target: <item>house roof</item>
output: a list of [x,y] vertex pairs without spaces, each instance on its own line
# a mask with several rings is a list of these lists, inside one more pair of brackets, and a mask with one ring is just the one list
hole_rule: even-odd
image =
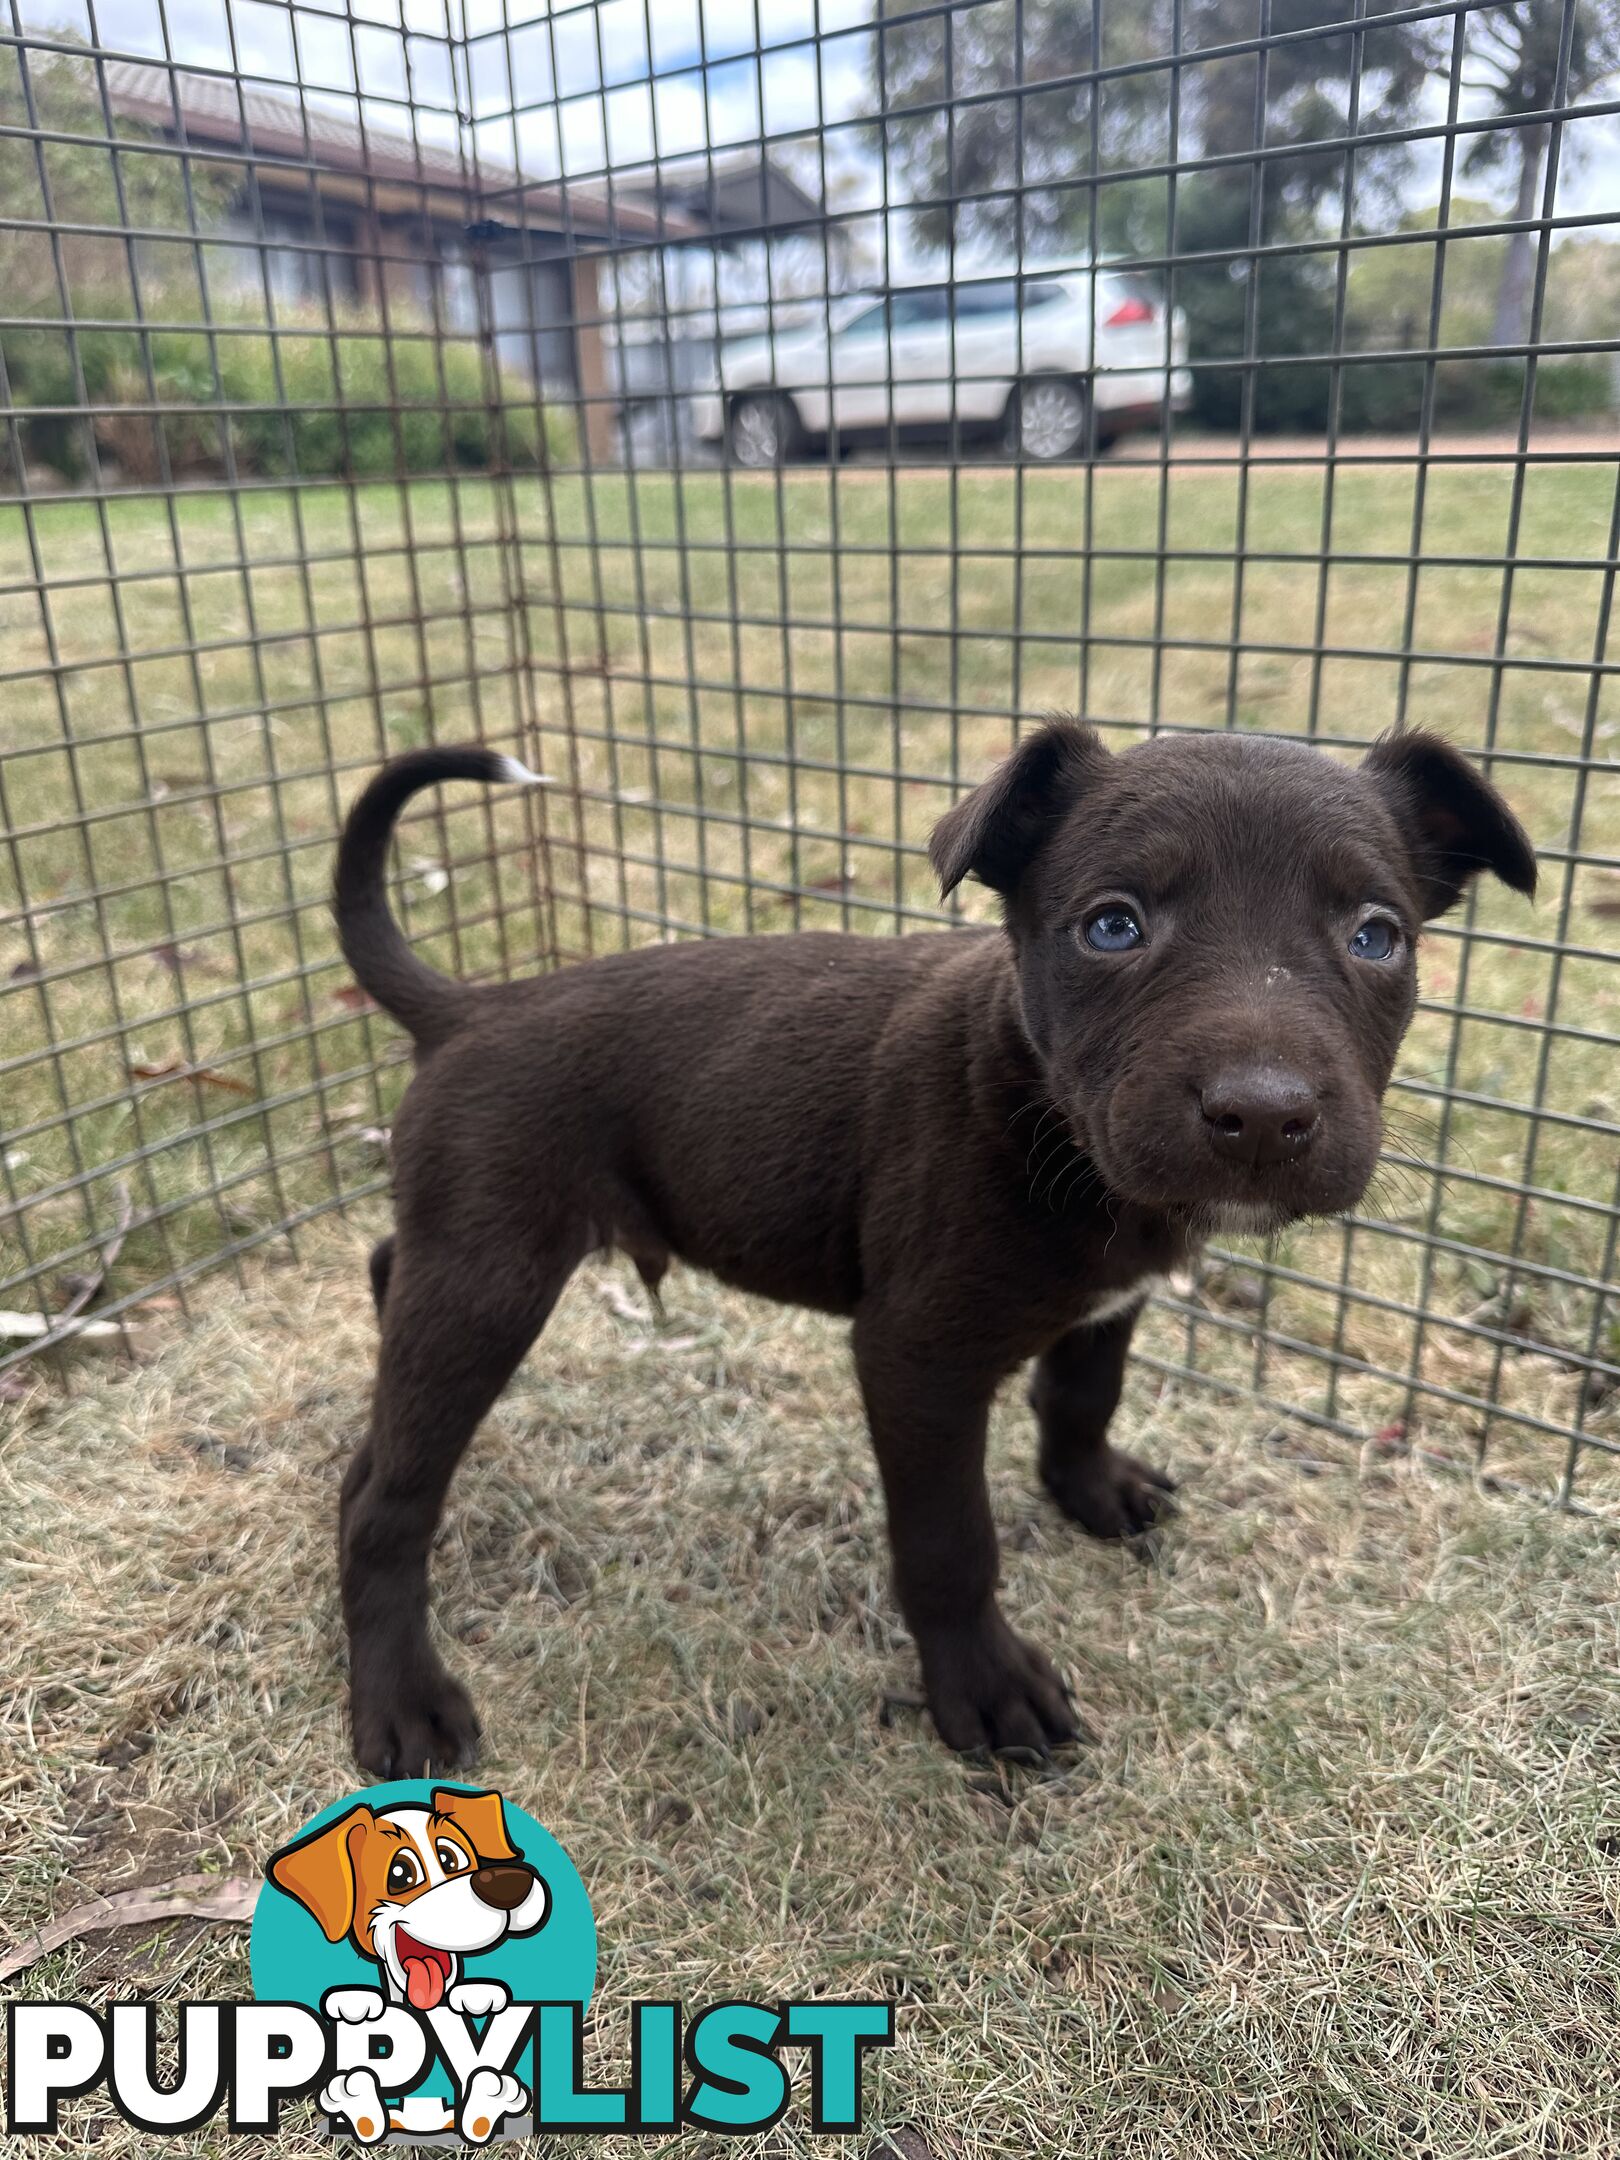
[[145,63],[111,62],[106,65],[107,102],[113,112],[200,147],[238,151],[261,161],[260,186],[274,186],[278,168],[304,176],[336,175],[377,187],[409,188],[408,208],[434,210],[428,195],[455,198],[439,204],[439,214],[465,221],[493,194],[504,212],[557,229],[598,237],[675,241],[713,233],[714,226],[672,203],[631,198],[583,184],[526,183],[518,172],[466,160],[454,149],[350,119],[326,105],[214,74]]
[[778,163],[745,149],[659,161],[644,177],[639,172],[629,184],[632,194],[689,218],[711,232],[782,232],[819,225],[824,217],[823,204]]

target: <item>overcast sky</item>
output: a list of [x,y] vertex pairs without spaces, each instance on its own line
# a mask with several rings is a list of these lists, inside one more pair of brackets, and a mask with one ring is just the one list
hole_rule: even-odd
[[[876,196],[875,173],[855,134],[835,125],[869,111],[870,0],[819,0],[820,49],[809,41],[817,27],[817,0],[758,0],[704,0],[666,0],[608,0],[545,17],[541,1],[499,0],[464,0],[473,53],[471,100],[480,158],[500,164],[517,157],[534,174],[581,173],[668,156],[744,144],[760,133],[829,127],[830,171],[841,206]],[[358,29],[315,4],[297,10],[259,0],[148,0],[100,0],[95,24],[104,47],[164,58],[164,18],[173,57],[205,66],[231,66],[233,37],[242,70],[314,92],[415,99],[424,136],[452,136],[454,97],[445,51],[447,15],[461,0],[353,0]],[[1620,211],[1620,126],[1595,116],[1567,127],[1557,209],[1563,212]],[[1434,144],[1418,148],[1407,199],[1415,208],[1438,198],[1441,151]],[[89,0],[41,0],[33,20],[90,35]],[[1456,184],[1468,194],[1503,197],[1507,181],[1470,176]],[[368,125],[401,127],[407,116],[381,102],[367,109]],[[1430,104],[1437,119],[1445,114],[1444,86],[1435,84]],[[534,108],[518,117],[516,144],[510,115],[514,102]]]

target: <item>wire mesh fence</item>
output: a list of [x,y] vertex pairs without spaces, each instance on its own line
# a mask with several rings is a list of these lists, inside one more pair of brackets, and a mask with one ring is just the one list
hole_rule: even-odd
[[479,737],[515,750],[557,785],[520,801],[445,798],[404,828],[393,898],[431,961],[491,980],[648,939],[820,926],[874,934],[948,926],[923,853],[932,822],[1043,711],[1081,710],[1117,745],[1153,729],[1259,728],[1349,753],[1390,727],[1433,724],[1485,761],[1538,840],[1545,894],[1533,920],[1488,891],[1430,933],[1380,1181],[1349,1220],[1226,1252],[1156,1304],[1139,1340],[1150,1371],[1367,1442],[1435,1451],[1586,1507],[1620,1496],[1620,1147],[1615,1041],[1620,870],[1612,595],[1620,555],[1618,15],[1608,0],[1116,0],[1088,8],[1047,1],[379,0],[345,8],[254,0],[73,0],[44,25],[13,13],[0,62],[0,602],[4,1156],[0,1264],[8,1365],[132,1310],[382,1187],[404,1044],[346,977],[326,913],[331,843],[361,775],[399,748]]

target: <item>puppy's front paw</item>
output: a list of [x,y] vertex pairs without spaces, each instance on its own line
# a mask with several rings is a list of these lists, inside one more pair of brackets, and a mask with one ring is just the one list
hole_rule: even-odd
[[386,2007],[386,1999],[380,1991],[364,1988],[333,1988],[322,1997],[322,2012],[330,2019],[351,2024],[367,2023],[381,2018]]
[[1174,1480],[1142,1460],[1105,1445],[1060,1461],[1043,1457],[1041,1468],[1043,1482],[1061,1510],[1095,1537],[1115,1539],[1142,1536],[1174,1514]]
[[508,2005],[511,1999],[509,1991],[501,1982],[493,1980],[464,1980],[449,1990],[446,1999],[451,2010],[462,2015],[477,2017],[491,2015]]
[[481,2067],[469,2078],[462,2100],[458,2124],[459,2133],[466,2142],[478,2145],[487,2144],[503,2121],[524,2113],[529,2105],[529,2095],[522,2083],[510,2075]]
[[478,1756],[479,1723],[468,1693],[437,1663],[400,1666],[390,1670],[387,1660],[357,1658],[351,1688],[351,1722],[354,1751],[359,1765],[383,1781],[470,1768]]
[[918,1636],[929,1709],[945,1745],[962,1752],[1009,1751],[1044,1757],[1054,1748],[1086,1735],[1073,1710],[1066,1686],[1045,1653],[1016,1635],[994,1607],[986,1620],[972,1626],[928,1631]]
[[318,2095],[318,2104],[327,2115],[344,2123],[354,2137],[364,2144],[376,2144],[386,2135],[389,2126],[387,2112],[376,2074],[367,2068],[358,2068],[329,2080]]

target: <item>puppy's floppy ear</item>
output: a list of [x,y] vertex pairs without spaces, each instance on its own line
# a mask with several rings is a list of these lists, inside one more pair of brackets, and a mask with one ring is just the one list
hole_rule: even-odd
[[1393,810],[1413,858],[1426,919],[1441,915],[1454,904],[1474,875],[1487,869],[1516,891],[1533,896],[1537,879],[1536,859],[1527,834],[1497,790],[1447,741],[1426,731],[1414,730],[1380,739],[1364,759],[1362,769],[1376,780]]
[[508,1838],[501,1795],[493,1791],[461,1791],[451,1788],[435,1788],[430,1798],[434,1813],[448,1817],[462,1830],[480,1861],[510,1861],[521,1857]]
[[356,1916],[357,1900],[355,1854],[359,1843],[375,1821],[373,1810],[361,1803],[339,1819],[274,1853],[267,1866],[268,1879],[311,1911],[329,1942],[341,1941],[350,1931]]
[[945,897],[969,874],[1003,895],[1009,895],[1054,825],[1110,756],[1091,728],[1075,722],[1055,722],[1030,735],[990,777],[939,821],[930,837],[929,854]]

